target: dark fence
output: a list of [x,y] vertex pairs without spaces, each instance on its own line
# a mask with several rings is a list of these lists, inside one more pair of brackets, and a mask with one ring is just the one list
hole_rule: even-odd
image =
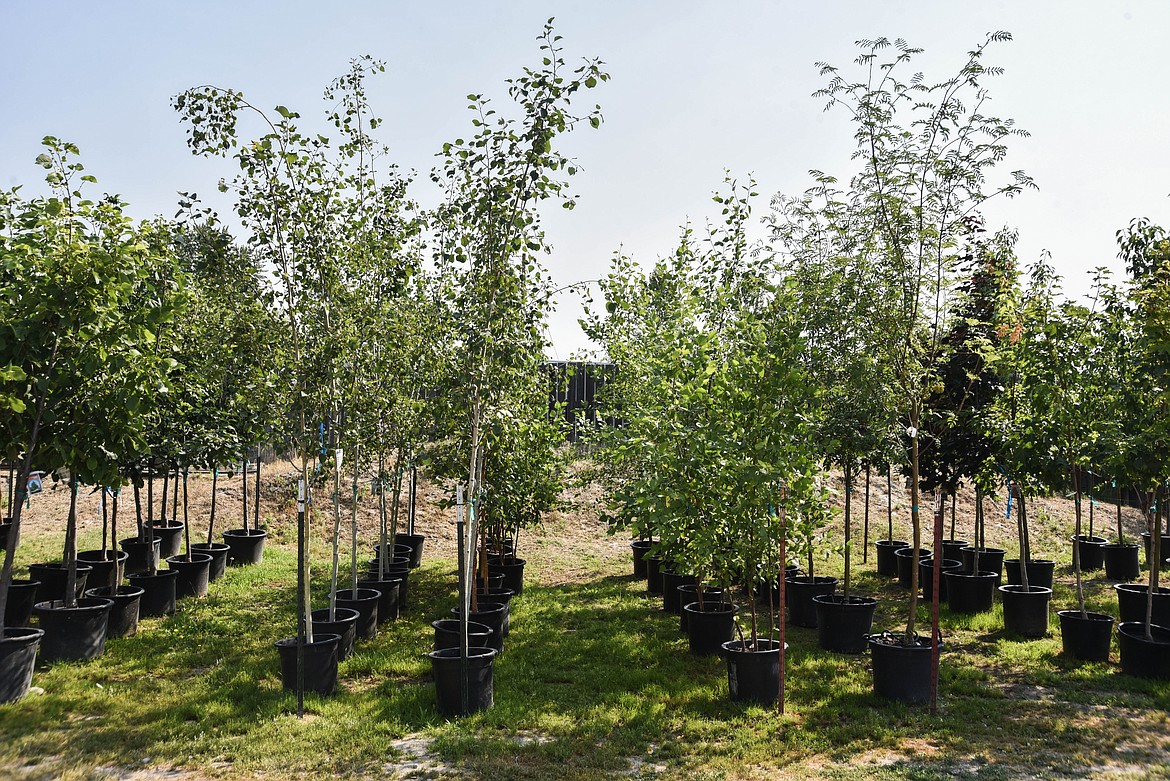
[[601,415],[599,409],[599,396],[604,385],[613,378],[616,371],[615,364],[610,363],[575,361],[559,361],[543,364],[550,381],[550,396],[549,407],[551,415],[563,416],[567,427],[567,436],[570,442],[577,442],[584,432],[601,424],[609,426],[620,425],[620,421],[614,417]]

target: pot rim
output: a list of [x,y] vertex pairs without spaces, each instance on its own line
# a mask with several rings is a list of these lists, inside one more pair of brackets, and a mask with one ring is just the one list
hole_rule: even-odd
[[1116,620],[1113,615],[1090,611],[1086,611],[1084,616],[1080,610],[1076,608],[1057,611],[1057,615],[1062,618],[1070,618],[1081,621],[1103,623],[1107,622],[1111,624]]

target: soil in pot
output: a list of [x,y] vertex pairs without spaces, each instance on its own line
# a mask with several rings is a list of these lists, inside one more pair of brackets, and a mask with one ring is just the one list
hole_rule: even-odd
[[168,521],[162,524],[155,522],[148,525],[154,536],[160,543],[160,557],[164,560],[178,554],[181,549],[183,531],[185,527],[182,522]]
[[1139,546],[1135,544],[1106,544],[1103,548],[1103,554],[1106,579],[1125,582],[1137,579],[1140,575]]
[[1105,538],[1097,536],[1082,535],[1071,538],[1079,549],[1080,563],[1082,572],[1101,569],[1104,564],[1104,546],[1107,542]]
[[967,614],[985,612],[992,609],[998,574],[992,571],[982,571],[977,574],[970,574],[960,571],[946,572],[948,603],[952,612]]
[[[985,547],[979,549],[979,568],[981,572],[993,572],[996,577],[996,586],[1000,585],[1003,571],[1003,564],[1006,550],[998,548]],[[961,550],[961,556],[964,572],[971,573],[974,562],[975,549],[972,545]]]
[[[462,660],[460,648],[447,648],[433,651],[428,655],[431,660],[439,714],[447,717],[466,716],[479,711],[491,708],[494,703],[493,680],[493,663],[497,650],[492,647],[469,648],[467,660]],[[466,703],[462,697],[466,690]]]
[[141,588],[133,586],[120,586],[116,588],[104,587],[88,589],[85,593],[86,597],[109,600],[112,604],[108,617],[106,639],[134,636],[137,631],[141,598],[144,592]]
[[1006,585],[998,587],[1003,605],[1004,624],[1007,631],[1026,638],[1039,638],[1047,634],[1049,622],[1049,608],[1052,592],[1050,588],[1039,586]]
[[115,565],[120,559],[124,569],[128,554],[124,551],[118,551],[108,550],[104,552],[100,550],[79,551],[77,555],[78,561],[90,566],[91,570],[86,580],[87,589],[106,587],[114,587]]
[[897,577],[897,563],[895,557],[896,550],[909,547],[909,542],[898,540],[877,540],[875,544],[877,573],[882,576],[889,577]]
[[1064,654],[1075,659],[1086,661],[1107,662],[1109,658],[1114,619],[1110,615],[1092,612],[1086,612],[1083,616],[1079,610],[1066,610],[1058,612]]
[[[698,592],[699,586],[695,584],[683,584],[678,587],[680,606],[678,613],[680,617],[680,632],[687,633],[687,612],[681,608],[687,604],[698,603]],[[703,590],[703,603],[717,603],[729,601],[724,599],[724,592],[723,588],[707,586]]]
[[379,624],[398,619],[400,615],[400,604],[401,588],[405,580],[396,576],[382,580],[366,578],[357,580],[358,590],[373,590],[380,593],[377,610],[377,620]]
[[867,646],[868,637],[872,630],[872,623],[878,600],[868,597],[851,596],[847,599],[841,595],[831,594],[821,594],[813,598],[818,634],[818,643],[822,649],[844,654],[861,654]]
[[208,575],[209,582],[214,582],[225,574],[228,558],[231,550],[229,546],[222,543],[192,543],[191,548],[194,553],[204,554],[212,557]]
[[178,574],[177,570],[160,570],[153,575],[145,573],[130,575],[127,579],[130,585],[142,588],[145,592],[140,599],[140,605],[139,609],[140,617],[152,617],[174,615],[176,608],[176,582]]
[[[1143,583],[1128,583],[1124,584],[1116,584],[1114,588],[1118,598],[1120,622],[1128,622],[1145,621],[1147,605],[1148,585]],[[1151,623],[1170,627],[1170,587],[1159,586],[1154,595]]]
[[268,532],[264,529],[233,529],[222,532],[224,543],[229,546],[228,566],[241,566],[257,564],[262,561],[264,543]]
[[661,567],[662,563],[661,559],[650,554],[647,554],[642,558],[646,565],[647,592],[652,595],[661,595],[663,590],[661,574]]
[[646,571],[647,567],[644,557],[653,543],[649,540],[633,540],[631,544],[633,564],[633,573],[635,579],[644,579],[647,575]]
[[[39,601],[59,601],[64,599],[67,582],[67,568],[60,563],[36,563],[29,566],[30,579],[39,581],[38,597]],[[76,597],[83,595],[91,568],[88,564],[77,563],[76,574]]]
[[733,702],[750,702],[768,706],[775,704],[778,698],[780,645],[778,640],[757,639],[754,649],[749,649],[750,641],[732,640],[722,644],[721,649],[727,664],[729,696]]
[[[304,666],[304,691],[327,696],[333,694],[337,687],[338,650],[341,638],[335,634],[324,634],[319,636],[315,635],[313,643],[306,643],[303,650]],[[285,638],[274,643],[279,655],[282,685],[285,690],[296,691],[298,682],[297,654],[298,638]]]
[[[508,610],[508,605],[501,603],[484,600],[478,602],[477,608],[468,613],[469,622],[474,622],[488,626],[493,631],[488,646],[498,652],[502,652],[504,644],[503,623]],[[460,607],[451,608],[452,613],[459,617]]]
[[880,635],[872,635],[867,642],[872,656],[873,692],[880,697],[912,705],[924,704],[930,701],[931,674],[931,648],[929,640],[920,638],[912,645],[905,645],[903,636],[887,633]]
[[31,580],[11,580],[5,612],[5,627],[26,627],[30,625],[33,605],[38,601],[39,581]]
[[157,538],[150,542],[142,541],[137,538],[128,538],[120,541],[120,546],[128,555],[123,567],[125,576],[147,572],[152,568],[157,570],[160,562],[160,543]]
[[190,597],[202,598],[207,595],[209,587],[209,577],[212,558],[209,554],[192,553],[189,557],[185,555],[175,555],[167,558],[168,567],[178,573],[175,583],[176,597],[180,599]]
[[336,607],[355,610],[360,614],[355,626],[355,638],[362,640],[369,640],[376,637],[379,621],[378,609],[382,593],[372,589],[359,588],[356,592],[349,589],[337,590],[335,603]]
[[663,609],[667,612],[677,614],[682,611],[681,595],[678,589],[684,585],[695,585],[697,581],[694,575],[683,574],[664,570],[661,574],[663,587],[662,591],[663,603]]
[[413,534],[397,533],[394,538],[395,545],[405,545],[409,546],[409,566],[413,569],[421,565],[425,540],[425,536],[420,534]]
[[[443,649],[460,647],[460,621],[456,619],[442,619],[431,622],[434,631],[433,650],[437,651]],[[468,621],[468,628],[469,647],[491,647],[489,644],[493,631],[489,626],[473,621]]]
[[817,628],[817,612],[813,600],[815,596],[833,594],[838,582],[836,578],[824,576],[799,576],[786,579],[786,601],[789,622],[796,626]]
[[1151,626],[1152,639],[1146,639],[1144,621],[1126,622],[1122,621],[1117,627],[1119,643],[1120,659],[1122,672],[1136,677],[1161,680],[1170,680],[1170,627],[1155,624]]
[[711,602],[703,605],[703,611],[696,602],[682,608],[688,613],[688,636],[690,653],[699,657],[719,654],[723,644],[733,639],[735,615],[738,609],[732,604]]
[[356,639],[356,629],[360,613],[354,609],[338,607],[334,612],[334,619],[330,621],[328,608],[313,610],[311,616],[314,637],[321,635],[337,635],[339,639],[337,650],[338,662],[346,660],[353,653]]
[[27,694],[32,680],[38,647],[44,633],[41,629],[11,626],[4,629],[0,635],[0,704],[15,702]]
[[489,574],[503,574],[503,587],[513,590],[518,595],[522,594],[523,587],[525,559],[515,558],[505,562],[496,563],[489,566]]
[[[1030,586],[1037,586],[1052,589],[1055,566],[1055,561],[1041,559],[1032,559],[1028,565],[1027,573]],[[1019,559],[1004,559],[1004,570],[1008,585],[1022,585],[1022,580]]]
[[[924,560],[920,560],[919,569],[919,578],[923,599],[928,601],[933,599],[933,558]],[[962,562],[955,559],[944,559],[941,563],[939,598],[940,602],[946,603],[948,597],[946,572],[958,572],[962,570]]]
[[[909,589],[912,583],[913,553],[913,549],[908,547],[895,550],[895,556],[897,571],[897,575],[899,584],[902,588]],[[932,550],[925,548],[919,548],[919,560],[928,559],[932,556]]]
[[105,645],[108,615],[113,604],[110,600],[84,597],[77,600],[77,607],[68,608],[62,600],[41,601],[34,606],[33,611],[45,636],[41,639],[40,658],[44,663],[62,660],[75,661],[90,660],[102,654]]

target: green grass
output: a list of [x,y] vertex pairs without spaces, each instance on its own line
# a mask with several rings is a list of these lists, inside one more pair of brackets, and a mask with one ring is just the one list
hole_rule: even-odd
[[[281,689],[274,641],[292,632],[294,555],[287,545],[268,545],[262,565],[230,570],[205,600],[183,602],[176,617],[142,620],[138,637],[109,641],[105,655],[89,663],[65,663],[38,668],[33,684],[45,691],[0,709],[0,778],[91,778],[102,766],[181,768],[209,777],[377,777],[411,756],[394,745],[403,738],[421,739],[430,773],[498,779],[585,779],[613,777],[758,778],[1014,778],[1022,774],[1092,779],[1108,761],[1121,778],[1168,778],[1170,685],[1128,678],[1112,664],[1076,664],[1062,657],[1055,618],[1049,637],[1028,642],[1004,636],[1000,608],[980,616],[941,615],[946,636],[939,715],[879,700],[872,694],[868,658],[833,655],[817,648],[815,630],[789,628],[787,714],[728,702],[725,666],[718,658],[692,658],[676,620],[629,575],[628,559],[598,545],[583,557],[559,547],[555,535],[532,540],[527,588],[513,603],[512,634],[495,666],[495,708],[453,723],[437,715],[427,652],[432,636],[429,624],[455,604],[452,565],[432,559],[412,575],[411,610],[341,665],[342,690],[334,698],[308,698],[309,718],[297,720],[294,697]],[[905,592],[875,575],[872,563],[856,568],[855,591],[882,596],[875,628],[901,626]],[[1090,608],[1115,613],[1109,586],[1099,576],[1089,580]],[[21,562],[54,558],[55,538],[26,539]],[[1061,583],[1053,607],[1071,604],[1069,588]],[[327,583],[314,583],[322,606]],[[928,605],[921,606],[920,620],[928,627]]]

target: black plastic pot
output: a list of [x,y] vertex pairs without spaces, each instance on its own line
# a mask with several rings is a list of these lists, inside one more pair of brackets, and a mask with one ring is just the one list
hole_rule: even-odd
[[182,522],[168,521],[163,525],[156,522],[149,524],[149,528],[153,533],[154,537],[160,541],[160,557],[164,560],[178,554],[181,549],[182,539],[185,526]]
[[45,633],[40,629],[11,626],[4,629],[0,635],[0,704],[15,702],[27,694],[32,680],[38,646]]
[[[1142,532],[1141,536],[1147,568],[1149,567],[1151,559],[1152,546],[1152,535],[1147,532]],[[1164,562],[1170,560],[1170,535],[1163,534],[1161,538],[1161,554]]]
[[1083,617],[1079,610],[1058,611],[1064,654],[1078,660],[1108,662],[1113,629],[1113,617],[1106,614],[1086,612]]
[[1161,680],[1170,680],[1170,627],[1154,624],[1150,626],[1152,639],[1146,639],[1144,622],[1123,622],[1117,628],[1122,672],[1137,677]]
[[847,599],[841,595],[831,594],[823,594],[813,597],[818,633],[818,643],[823,649],[840,653],[859,654],[865,650],[872,627],[872,623],[878,600],[873,598],[852,596]]
[[[7,521],[0,523],[0,551],[6,550],[11,529],[13,524]],[[4,702],[1,699],[0,702]]]
[[512,590],[518,595],[522,594],[523,589],[524,571],[526,559],[512,558],[489,566],[489,574],[503,574],[503,587]]
[[501,625],[501,634],[503,638],[507,638],[510,633],[510,617],[511,601],[515,594],[511,589],[498,588],[494,588],[486,591],[478,588],[476,592],[477,602],[482,601],[496,602],[504,604],[506,607]]
[[[460,648],[448,648],[431,652],[428,656],[431,660],[439,714],[448,717],[466,716],[479,711],[491,708],[494,703],[493,682],[493,663],[497,650],[491,647],[469,648],[468,659],[462,661]],[[466,705],[462,698],[466,690]]]
[[33,605],[38,601],[39,581],[33,580],[12,580],[9,587],[4,624],[8,627],[26,627],[30,625]]
[[[458,649],[460,645],[460,621],[456,619],[441,619],[431,622],[434,632],[433,650],[437,651],[448,648]],[[493,633],[492,627],[473,621],[468,621],[468,629],[469,647],[490,647],[489,642]]]
[[[779,607],[779,595],[778,580],[770,583],[761,583],[759,593],[763,594],[765,588],[769,589],[772,605]],[[803,576],[805,572],[797,565],[789,565],[785,567],[784,576],[786,580],[790,580],[795,577]]]
[[1101,569],[1104,564],[1104,545],[1108,542],[1105,538],[1097,536],[1080,535],[1070,538],[1079,549],[1080,565],[1082,572]]
[[786,605],[788,609],[788,621],[794,625],[811,628],[817,628],[817,612],[813,600],[816,596],[833,594],[838,582],[836,578],[824,576],[799,576],[786,579]]
[[177,594],[176,587],[178,574],[177,570],[160,570],[153,575],[145,573],[130,575],[127,579],[130,585],[142,588],[145,592],[140,599],[140,605],[139,612],[141,617],[153,617],[171,615],[175,614]]
[[[65,596],[67,583],[67,568],[60,563],[36,563],[29,566],[30,579],[38,581],[40,585],[38,591],[38,600],[43,602],[50,601],[63,600]],[[86,587],[87,578],[92,569],[89,565],[78,563],[76,575],[76,596],[81,597]]]
[[[315,635],[313,643],[306,643],[303,650],[304,666],[303,684],[305,691],[327,696],[333,694],[337,687],[338,652],[341,638],[335,634]],[[275,646],[279,655],[282,685],[284,689],[296,691],[298,682],[297,653],[298,639],[294,637],[276,641]]]
[[152,568],[158,569],[160,561],[160,543],[157,538],[150,542],[143,541],[136,538],[129,538],[120,541],[120,546],[128,555],[123,567],[125,576],[147,572]]
[[228,562],[229,566],[240,566],[257,564],[262,561],[264,543],[268,533],[265,529],[234,529],[224,531],[222,536],[225,544],[229,546]]
[[726,661],[728,674],[729,695],[732,702],[751,702],[769,706],[778,700],[780,645],[778,641],[759,639],[754,650],[745,649],[745,641],[733,640],[722,644],[721,651]]
[[[928,601],[933,598],[933,557],[919,561],[919,579],[923,599]],[[962,563],[958,560],[944,558],[941,564],[939,602],[946,602],[948,598],[946,572],[958,572],[962,570]]]
[[62,600],[41,601],[34,605],[33,612],[44,635],[41,641],[40,658],[43,662],[91,660],[102,654],[105,645],[108,615],[113,604],[109,599],[87,598],[77,599],[77,607],[68,608]]
[[[1126,583],[1113,586],[1118,598],[1119,622],[1144,622],[1146,617],[1148,589],[1148,585],[1140,583]],[[1151,620],[1153,624],[1170,627],[1170,587],[1159,586],[1154,595]]]
[[409,559],[409,566],[413,569],[421,565],[425,541],[425,536],[421,534],[408,534],[400,532],[395,535],[394,539],[395,545],[406,545],[410,548]]
[[661,567],[662,563],[661,559],[650,554],[647,554],[642,558],[646,565],[647,593],[654,595],[661,595],[663,588],[661,574]]
[[[679,628],[682,633],[687,633],[687,612],[681,608],[688,604],[698,603],[698,583],[682,584],[677,587],[680,606],[678,613],[680,620]],[[706,586],[703,590],[703,604],[725,602],[723,588]]]
[[688,613],[688,626],[687,630],[690,654],[701,656],[716,655],[720,652],[724,643],[732,640],[734,629],[734,621],[737,610],[736,606],[725,603],[716,603],[704,604],[704,609],[700,611],[698,603],[691,603],[682,608]]
[[645,579],[647,566],[643,558],[650,548],[652,541],[648,540],[633,540],[631,544],[633,564],[633,572],[635,579]]
[[1005,585],[998,588],[1003,606],[1004,626],[1009,632],[1028,638],[1038,638],[1047,634],[1049,622],[1049,605],[1052,594],[1051,588],[1030,585],[1027,589],[1021,585]]
[[329,620],[329,608],[313,610],[311,614],[311,619],[314,638],[324,635],[337,635],[339,639],[337,649],[337,662],[343,661],[353,654],[355,644],[357,623],[361,615],[356,609],[337,607],[334,613],[334,620]]
[[872,656],[873,687],[875,694],[881,697],[911,705],[929,703],[931,683],[931,648],[929,640],[920,640],[914,645],[909,646],[902,644],[902,638],[887,634],[871,636],[867,642]]
[[668,571],[661,571],[663,589],[662,587],[663,609],[667,612],[677,614],[681,612],[682,608],[681,596],[678,587],[685,585],[693,585],[697,582],[694,575],[685,574]]
[[134,586],[120,586],[116,588],[106,586],[97,588],[86,589],[85,597],[109,600],[112,604],[108,615],[106,635],[106,639],[133,636],[137,631],[141,598],[144,592],[141,588]]
[[964,540],[943,540],[942,544],[943,552],[943,560],[953,560],[962,561],[961,553],[962,549],[969,546],[968,542]]
[[[897,571],[898,582],[901,587],[907,589],[911,588],[914,561],[913,560],[913,549],[908,547],[895,550],[895,556]],[[932,550],[925,548],[919,548],[919,559],[929,559],[932,555]]]
[[79,551],[76,558],[92,568],[86,580],[86,588],[115,587],[115,565],[120,559],[124,569],[128,554],[124,551],[108,550],[104,552],[100,550]]
[[1138,544],[1119,544],[1107,543],[1103,548],[1104,568],[1107,579],[1124,582],[1136,579],[1140,576],[1139,548]]
[[[1003,572],[1003,564],[1006,551],[1000,548],[984,547],[979,549],[979,566],[980,572],[993,572],[996,576],[996,586],[1000,585]],[[974,564],[975,550],[974,546],[968,546],[960,551],[964,572],[971,573]]]
[[909,547],[909,543],[899,540],[877,540],[875,544],[877,574],[891,578],[897,576],[897,563],[895,557],[895,550]]
[[192,553],[189,557],[185,555],[174,555],[167,558],[168,567],[178,573],[176,580],[176,597],[180,599],[190,597],[201,598],[207,596],[209,585],[209,575],[212,558],[209,554]]
[[[504,643],[503,622],[508,609],[508,604],[478,600],[477,609],[468,613],[469,622],[474,622],[488,626],[493,633],[487,646],[498,652],[502,652]],[[451,608],[451,612],[457,616],[461,613],[460,607]]]
[[[1032,559],[1028,564],[1027,572],[1030,586],[1037,586],[1052,589],[1055,566],[1055,561],[1041,559]],[[1008,585],[1022,585],[1020,559],[1004,559],[1004,570]]]
[[[391,544],[391,560],[409,566],[418,566],[412,564],[413,547],[405,542],[398,541]],[[376,564],[381,552],[381,544],[376,542],[373,546],[374,552],[374,559],[370,562],[373,566]]]
[[982,571],[975,575],[960,571],[946,572],[948,603],[952,612],[967,614],[986,612],[992,608],[998,576],[994,571]]
[[225,574],[228,558],[231,550],[228,545],[221,543],[192,543],[191,548],[192,552],[211,556],[211,562],[209,567],[208,578],[209,582],[214,582]]
[[368,640],[376,638],[379,621],[378,608],[381,597],[381,593],[376,590],[359,588],[356,592],[349,589],[342,589],[337,591],[335,604],[339,608],[353,609],[360,614],[355,627],[355,639]]
[[367,578],[357,580],[358,590],[374,590],[380,593],[377,610],[377,622],[381,624],[391,620],[396,620],[400,615],[400,607],[401,587],[405,581],[397,576],[393,576],[383,580]]

